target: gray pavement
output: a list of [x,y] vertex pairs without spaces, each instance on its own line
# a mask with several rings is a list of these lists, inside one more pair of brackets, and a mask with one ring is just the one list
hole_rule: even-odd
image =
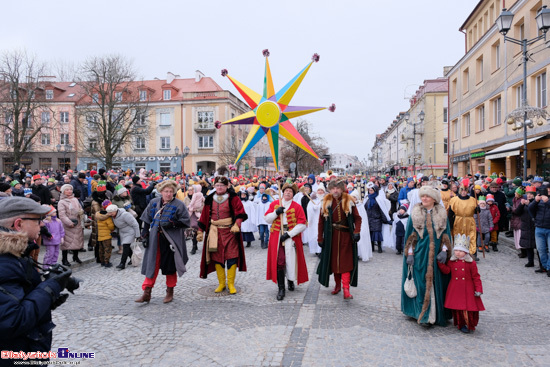
[[[314,275],[318,259],[305,249],[310,281],[288,293],[283,302],[276,301],[277,286],[265,280],[266,250],[261,250],[258,240],[246,250],[248,273],[237,273],[238,295],[213,294],[218,281],[214,273],[205,280],[199,278],[200,255],[190,255],[187,273],[179,279],[173,303],[162,304],[165,291],[165,277],[160,274],[150,304],[137,304],[133,301],[142,294],[140,268],[130,267],[122,271],[102,268],[92,260],[90,252],[81,253],[81,258],[88,260],[85,264],[73,267],[75,276],[84,279],[82,287],[54,312],[54,321],[57,325],[54,331],[53,350],[64,346],[75,352],[96,352],[95,360],[81,360],[82,366],[282,366],[435,366],[452,363],[470,366],[517,366],[550,365],[550,339],[548,315],[550,296],[550,277],[534,273],[534,268],[524,268],[525,259],[518,259],[510,240],[502,240],[499,253],[491,252],[478,263],[484,287],[483,301],[488,311],[481,312],[478,328],[474,334],[461,334],[454,326],[425,328],[400,313],[400,289],[402,258],[389,251],[375,255],[370,262],[360,262],[359,286],[351,289],[354,299],[345,302],[341,294],[334,296],[329,293],[331,289],[320,286]],[[118,264],[119,255],[113,255],[113,264]]]

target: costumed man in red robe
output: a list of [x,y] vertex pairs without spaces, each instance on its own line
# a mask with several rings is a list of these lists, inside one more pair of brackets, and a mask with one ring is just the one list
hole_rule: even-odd
[[277,283],[279,290],[277,296],[277,300],[283,300],[285,295],[285,274],[288,281],[288,291],[295,291],[294,280],[298,285],[308,281],[308,274],[303,249],[303,243],[300,235],[306,228],[306,218],[303,209],[300,204],[292,200],[298,189],[296,185],[287,183],[283,186],[282,193],[282,198],[271,203],[264,217],[265,221],[271,225],[268,249],[267,266],[267,272],[266,279]]
[[317,271],[320,283],[328,288],[330,274],[334,273],[336,285],[331,294],[338,294],[343,287],[344,299],[354,299],[349,290],[350,285],[357,286],[358,272],[358,260],[357,243],[360,239],[361,225],[362,221],[354,202],[346,190],[345,181],[331,180],[328,186],[331,195],[327,195],[323,198],[318,227],[318,244],[322,248],[321,259]]
[[227,262],[227,287],[231,295],[237,292],[234,285],[237,266],[240,271],[246,271],[246,263],[242,237],[240,231],[241,223],[248,218],[240,199],[233,191],[228,191],[229,182],[226,176],[217,176],[214,180],[214,192],[206,197],[203,209],[198,223],[199,229],[197,236],[197,241],[202,241],[204,232],[204,242],[200,270],[200,277],[206,279],[209,273],[216,271],[220,285],[215,290],[216,294],[222,292],[226,287],[226,275],[224,266]]

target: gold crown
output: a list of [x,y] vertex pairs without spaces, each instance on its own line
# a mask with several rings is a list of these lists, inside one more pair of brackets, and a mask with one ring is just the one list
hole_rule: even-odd
[[466,234],[459,235],[461,234],[456,234],[454,240],[454,248],[459,247],[468,249],[469,247],[470,241],[470,237],[465,235]]

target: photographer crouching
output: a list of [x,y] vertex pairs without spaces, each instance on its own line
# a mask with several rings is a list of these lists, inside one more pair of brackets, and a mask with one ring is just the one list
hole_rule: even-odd
[[[3,351],[24,352],[41,352],[48,353],[51,349],[53,324],[51,316],[51,311],[66,301],[68,294],[60,294],[65,288],[71,292],[79,287],[79,281],[71,276],[71,270],[59,265],[53,265],[43,273],[39,272],[40,266],[29,257],[30,252],[38,247],[35,242],[39,236],[43,225],[42,220],[49,210],[31,199],[19,197],[13,197],[2,200],[0,211],[0,343]],[[0,366],[12,365],[19,360],[1,358]],[[39,361],[45,362],[46,358]],[[34,361],[28,360],[29,364]]]

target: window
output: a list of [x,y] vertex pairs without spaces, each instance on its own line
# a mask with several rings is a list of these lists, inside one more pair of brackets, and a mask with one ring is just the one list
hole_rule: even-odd
[[476,84],[479,83],[481,83],[483,80],[483,56],[480,56],[476,61]]
[[164,90],[163,93],[163,100],[170,100],[171,98],[171,90]]
[[13,146],[14,142],[13,133],[6,133],[5,136],[5,144],[8,146]]
[[492,47],[491,53],[492,55],[492,70],[494,71],[499,69],[501,65],[499,64],[501,63],[500,58],[500,42],[496,42]]
[[138,112],[137,114],[136,112],[136,120],[135,124],[138,126],[144,126],[146,123],[146,114],[142,112]]
[[92,99],[93,103],[98,103],[99,101],[99,94],[95,93],[93,94],[92,95]]
[[115,92],[115,101],[117,102],[121,102],[122,100],[122,92]]
[[53,90],[46,90],[46,99],[49,100],[53,99],[54,98],[54,94]]
[[141,90],[139,93],[139,97],[140,101],[146,101],[147,99],[147,91],[145,90]]
[[523,83],[515,88],[516,94],[516,107],[518,108],[522,106],[523,104],[523,92],[524,88]]
[[161,137],[161,142],[160,149],[170,149],[170,137]]
[[50,145],[50,134],[41,134],[41,144],[44,145]]
[[6,112],[5,115],[5,123],[8,124],[12,124],[13,122],[13,114],[12,114],[8,112]]
[[470,136],[470,115],[469,113],[463,116],[463,136],[465,137]]
[[41,113],[41,120],[42,124],[49,124],[50,122],[50,113],[45,111]]
[[96,151],[98,147],[97,140],[97,139],[92,138],[90,139],[89,140],[89,147],[88,145],[89,151]]
[[198,147],[201,148],[213,148],[213,136],[209,135],[211,136],[199,136],[199,142]]
[[462,76],[462,93],[464,94],[468,92],[469,90],[469,68],[467,68],[463,71]]
[[86,116],[86,120],[88,123],[88,127],[90,128],[95,128],[99,121],[99,117],[95,114],[94,114],[91,113]]
[[68,145],[69,143],[69,134],[65,133],[61,133],[63,134],[60,134],[60,144],[63,145]]
[[484,105],[483,105],[478,108],[477,107],[478,121],[478,131],[482,131],[485,130],[485,110]]
[[52,158],[39,158],[39,169],[46,170],[51,169],[52,167]]
[[198,122],[201,123],[210,123],[214,122],[214,112],[210,111],[199,111],[198,114]]
[[448,138],[446,137],[444,138],[443,147],[443,152],[444,154],[448,154]]
[[145,149],[145,138],[141,137],[136,137],[136,149]]
[[146,163],[144,163],[138,162],[140,163],[135,163],[136,171],[139,171],[141,168],[146,169]]
[[498,98],[492,101],[493,109],[493,126],[497,126],[501,124],[501,97],[498,97]]
[[60,112],[60,122],[63,123],[68,123],[69,121],[69,112]]
[[448,108],[446,107],[444,107],[443,112],[443,122],[446,123],[448,122]]
[[457,97],[457,78],[456,78],[452,80],[451,85],[451,99],[452,101],[456,101]]
[[27,128],[31,128],[32,120],[32,116],[29,116],[28,113],[25,113],[23,118],[22,119],[22,127]]
[[536,97],[537,107],[538,107],[542,108],[547,106],[546,85],[546,72],[543,72],[543,73],[537,76],[536,79]]
[[163,162],[159,164],[160,171],[163,172],[170,172],[171,170],[171,163],[167,163]]
[[160,125],[163,126],[170,126],[171,124],[171,114],[169,113],[160,113]]

